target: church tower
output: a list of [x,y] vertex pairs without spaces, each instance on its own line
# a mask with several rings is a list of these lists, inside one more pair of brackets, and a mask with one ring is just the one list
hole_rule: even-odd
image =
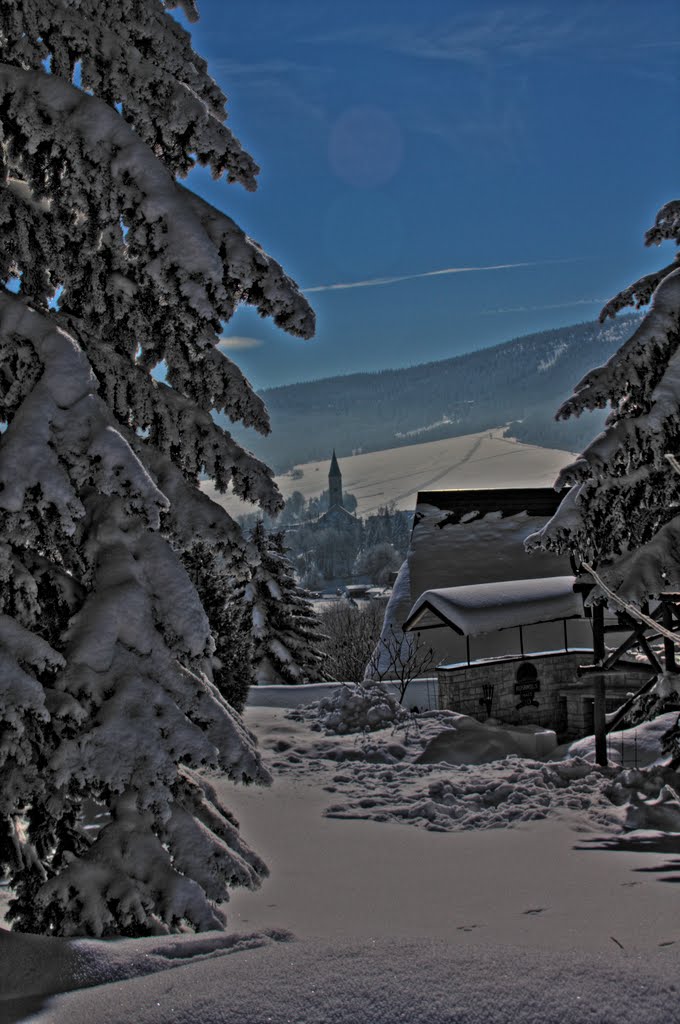
[[342,479],[341,472],[336,458],[335,449],[333,453],[328,476],[329,484],[329,509],[337,505],[344,508],[342,490]]

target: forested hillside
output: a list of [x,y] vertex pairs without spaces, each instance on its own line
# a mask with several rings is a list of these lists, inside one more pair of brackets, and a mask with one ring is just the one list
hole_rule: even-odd
[[458,436],[509,423],[509,434],[523,441],[579,452],[601,427],[604,412],[590,413],[572,421],[554,422],[555,411],[589,369],[604,362],[627,339],[640,319],[634,314],[602,325],[591,322],[525,336],[505,343],[453,358],[395,370],[347,375],[265,390],[261,393],[271,416],[272,434],[265,439],[240,429],[233,430],[239,439],[281,473],[297,464],[326,457],[333,448],[342,456]]

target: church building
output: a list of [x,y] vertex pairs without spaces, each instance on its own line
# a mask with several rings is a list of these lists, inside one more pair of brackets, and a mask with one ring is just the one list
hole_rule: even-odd
[[336,457],[335,450],[333,450],[332,458],[328,475],[329,485],[329,509],[336,505],[344,507],[342,488],[342,477],[339,465]]
[[348,511],[344,506],[342,476],[335,451],[333,450],[328,476],[329,488],[329,509],[316,520],[317,525],[324,527],[330,527],[343,530],[351,530],[360,529],[361,525],[356,516]]

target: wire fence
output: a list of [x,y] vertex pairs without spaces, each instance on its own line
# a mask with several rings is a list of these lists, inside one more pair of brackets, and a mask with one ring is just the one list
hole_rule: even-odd
[[620,763],[622,768],[640,768],[638,744],[638,730],[635,728],[631,730],[622,730],[618,733],[612,732],[607,735],[607,755],[610,762]]

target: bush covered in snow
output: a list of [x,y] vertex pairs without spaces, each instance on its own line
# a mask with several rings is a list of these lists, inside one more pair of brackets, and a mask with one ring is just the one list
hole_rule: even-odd
[[411,716],[385,686],[378,684],[361,685],[345,684],[331,697],[325,697],[310,707],[316,712],[316,721],[312,723],[312,728],[339,734],[356,733],[380,729],[407,721]]

